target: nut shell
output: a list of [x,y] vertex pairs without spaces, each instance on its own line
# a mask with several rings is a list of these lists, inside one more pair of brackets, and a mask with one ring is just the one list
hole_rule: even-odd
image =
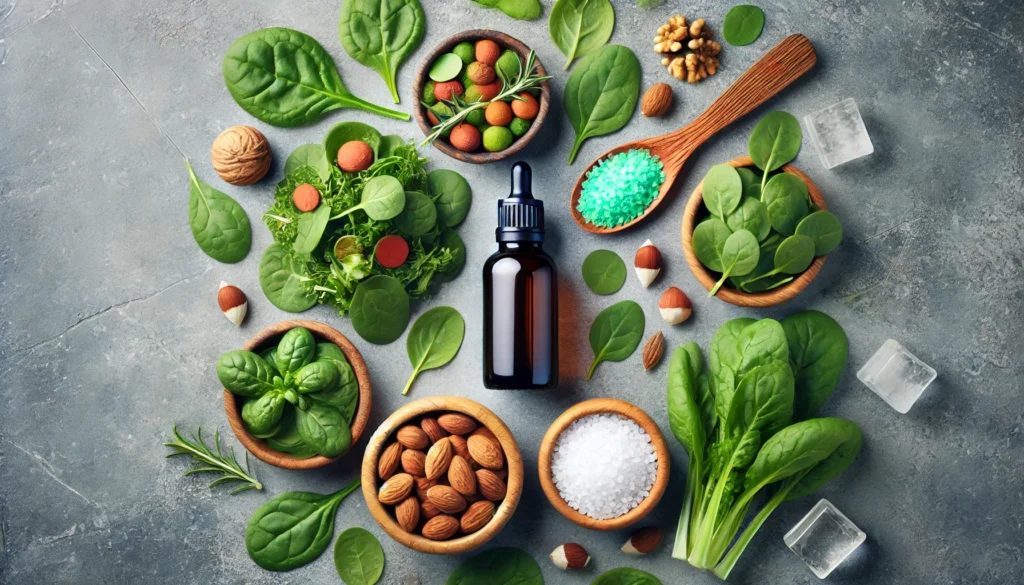
[[641,110],[645,117],[659,117],[665,114],[671,106],[673,101],[673,90],[668,84],[661,82],[653,85],[645,92],[641,102]]
[[621,548],[622,552],[634,555],[644,555],[649,553],[656,549],[661,543],[664,537],[664,531],[656,526],[642,528],[635,532],[631,536]]
[[556,548],[549,556],[555,566],[564,570],[580,570],[584,568],[589,564],[591,557],[583,547],[576,543],[566,543]]
[[663,265],[663,260],[659,249],[653,245],[654,244],[648,239],[637,252],[634,258],[634,267],[638,278],[644,288],[648,288],[659,275]]
[[663,294],[659,302],[659,311],[663,319],[671,325],[677,325],[689,319],[692,314],[692,305],[689,298],[679,289],[673,286],[668,289]]
[[211,160],[213,168],[225,182],[240,186],[249,185],[262,179],[269,170],[272,158],[269,143],[264,135],[258,130],[249,126],[240,125],[228,128],[216,137],[211,149]]
[[221,310],[229,321],[233,323],[236,327],[241,325],[247,313],[247,299],[244,293],[238,288],[225,282],[221,282],[218,292],[218,304]]
[[663,333],[660,330],[645,343],[642,354],[642,363],[645,370],[649,370],[655,367],[661,360],[664,354],[665,344]]

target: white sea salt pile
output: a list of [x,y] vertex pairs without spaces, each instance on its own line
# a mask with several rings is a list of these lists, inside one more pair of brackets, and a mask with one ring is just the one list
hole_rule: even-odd
[[612,414],[596,414],[582,417],[571,424],[560,435],[554,448],[552,459],[553,480],[562,498],[574,509],[591,518],[604,519],[619,517],[636,507],[648,496],[655,481],[657,470],[657,457],[649,435],[635,422],[623,416]]

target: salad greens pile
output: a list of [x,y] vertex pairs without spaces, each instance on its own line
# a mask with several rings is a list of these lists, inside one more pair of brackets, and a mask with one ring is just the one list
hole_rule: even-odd
[[[836,387],[847,361],[848,341],[841,327],[827,314],[807,310],[782,320],[739,318],[726,322],[713,337],[709,350],[710,367],[706,366],[700,348],[692,342],[678,349],[671,359],[667,395],[668,414],[672,432],[688,451],[689,467],[685,495],[672,556],[726,578],[760,527],[782,502],[808,495],[847,468],[860,450],[863,435],[855,423],[839,418],[811,418]],[[739,532],[758,495],[764,493],[771,496],[744,531]]]

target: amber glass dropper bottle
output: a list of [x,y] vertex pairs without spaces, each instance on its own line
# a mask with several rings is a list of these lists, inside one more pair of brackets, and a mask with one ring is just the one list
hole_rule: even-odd
[[533,197],[531,185],[531,168],[523,162],[516,162],[512,169],[512,188],[509,197],[498,201],[498,227],[496,231],[498,251],[485,262],[483,273],[484,307],[484,386],[493,389],[548,389],[556,387],[558,382],[557,275],[554,261],[542,249],[544,238],[544,215],[543,202]]

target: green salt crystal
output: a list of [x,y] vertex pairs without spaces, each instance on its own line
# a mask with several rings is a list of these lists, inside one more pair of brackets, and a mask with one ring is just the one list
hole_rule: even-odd
[[665,177],[662,164],[658,158],[645,149],[633,149],[602,160],[587,173],[576,209],[587,222],[599,227],[611,228],[627,223],[640,216],[657,196]]

